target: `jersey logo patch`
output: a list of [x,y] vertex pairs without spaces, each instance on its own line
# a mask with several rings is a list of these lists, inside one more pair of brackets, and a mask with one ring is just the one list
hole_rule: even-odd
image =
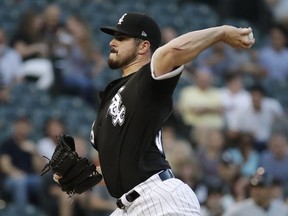
[[108,109],[108,113],[111,115],[112,119],[112,123],[115,127],[117,124],[117,122],[120,126],[124,123],[125,119],[126,108],[123,104],[122,106],[122,98],[120,94],[123,90],[126,87],[124,86],[120,88],[115,96],[112,98],[111,103]]

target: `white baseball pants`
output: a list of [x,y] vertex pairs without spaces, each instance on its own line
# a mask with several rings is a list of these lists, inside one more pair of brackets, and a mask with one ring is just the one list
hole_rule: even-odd
[[167,216],[200,216],[200,206],[197,198],[195,194],[189,186],[178,179],[172,178],[162,181],[157,173],[148,179],[131,190],[131,191],[136,190],[140,195],[136,200],[128,205],[123,209],[117,208],[110,216]]

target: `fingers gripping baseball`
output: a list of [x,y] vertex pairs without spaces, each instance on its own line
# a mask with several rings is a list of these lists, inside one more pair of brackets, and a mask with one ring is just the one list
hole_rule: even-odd
[[235,48],[250,48],[255,42],[255,40],[253,36],[252,28],[238,28],[231,26],[225,26],[225,34],[223,38],[223,41],[229,45]]
[[62,190],[66,192],[70,196],[74,195],[75,193],[80,194],[87,190],[91,188],[102,180],[102,175],[96,171],[96,166],[89,162],[87,158],[79,157],[75,150],[75,146],[74,139],[70,136],[65,135],[61,135],[58,139],[58,143],[52,156],[51,160],[47,163],[42,171],[42,176],[51,169],[54,174],[53,179],[58,183]]

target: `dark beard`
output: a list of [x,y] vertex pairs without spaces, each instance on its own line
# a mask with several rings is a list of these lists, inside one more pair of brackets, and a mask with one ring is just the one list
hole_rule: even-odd
[[132,55],[130,55],[125,59],[121,61],[117,60],[112,60],[110,57],[108,60],[108,64],[111,69],[119,69],[124,67],[129,64],[137,58],[136,49],[135,51],[130,54]]
[[121,67],[121,64],[120,63],[109,58],[108,60],[108,64],[111,69],[117,69]]

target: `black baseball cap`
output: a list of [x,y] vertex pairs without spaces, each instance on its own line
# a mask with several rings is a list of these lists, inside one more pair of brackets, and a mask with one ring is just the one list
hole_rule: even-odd
[[153,46],[157,48],[160,46],[161,42],[161,32],[159,27],[155,21],[150,17],[144,13],[134,12],[128,12],[124,14],[123,14],[121,18],[119,20],[116,26],[106,27],[101,27],[100,30],[108,34],[113,35],[117,32],[122,33],[129,36],[142,39],[144,40],[148,40]]

